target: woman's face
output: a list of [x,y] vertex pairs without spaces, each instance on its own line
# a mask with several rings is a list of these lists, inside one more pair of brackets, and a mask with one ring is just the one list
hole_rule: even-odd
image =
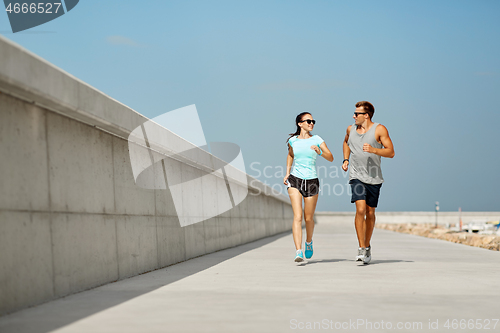
[[308,131],[308,132],[313,130],[314,124],[311,122],[309,125],[307,121],[308,120],[313,120],[313,119],[312,115],[308,114],[306,114],[302,116],[302,122],[299,123],[299,125],[303,130]]

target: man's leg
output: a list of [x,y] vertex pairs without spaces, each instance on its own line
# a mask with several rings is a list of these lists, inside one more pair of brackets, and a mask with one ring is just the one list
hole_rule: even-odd
[[356,205],[355,226],[358,239],[359,247],[364,248],[368,246],[365,241],[366,237],[366,222],[365,218],[367,210],[366,200],[358,200],[355,203]]
[[375,210],[377,206],[380,193],[381,184],[376,185],[366,185],[366,207],[365,242],[366,247],[369,247],[371,243],[370,243],[375,224],[376,217],[375,216]]
[[367,205],[366,204],[366,208],[365,237],[365,247],[369,247],[371,243],[370,243],[375,224],[375,207],[371,207]]

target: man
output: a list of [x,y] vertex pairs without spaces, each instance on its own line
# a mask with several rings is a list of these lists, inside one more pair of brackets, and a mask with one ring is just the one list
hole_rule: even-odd
[[375,111],[373,104],[366,101],[356,102],[354,116],[355,124],[348,127],[343,146],[344,159],[342,169],[346,172],[350,164],[349,179],[352,190],[351,202],[356,204],[355,226],[359,244],[358,253],[356,260],[368,265],[371,259],[371,246],[370,242],[375,223],[375,212],[383,180],[381,169],[381,157],[393,158],[395,154],[392,142],[386,127],[371,120]]

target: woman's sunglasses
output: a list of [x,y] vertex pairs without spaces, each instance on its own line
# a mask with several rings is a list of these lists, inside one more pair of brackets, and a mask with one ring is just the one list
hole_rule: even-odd
[[309,119],[305,120],[299,121],[299,123],[306,122],[309,124],[314,124],[317,122],[314,120]]

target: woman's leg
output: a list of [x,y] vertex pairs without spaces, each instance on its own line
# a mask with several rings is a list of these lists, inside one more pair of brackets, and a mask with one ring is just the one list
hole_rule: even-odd
[[288,190],[294,215],[292,227],[293,239],[297,250],[301,249],[302,235],[302,226],[301,228],[302,220],[302,196],[299,191],[295,188],[289,186]]
[[319,194],[313,196],[304,198],[304,216],[306,227],[306,242],[311,242],[312,240],[313,233],[314,229],[314,222],[313,218],[318,198]]

